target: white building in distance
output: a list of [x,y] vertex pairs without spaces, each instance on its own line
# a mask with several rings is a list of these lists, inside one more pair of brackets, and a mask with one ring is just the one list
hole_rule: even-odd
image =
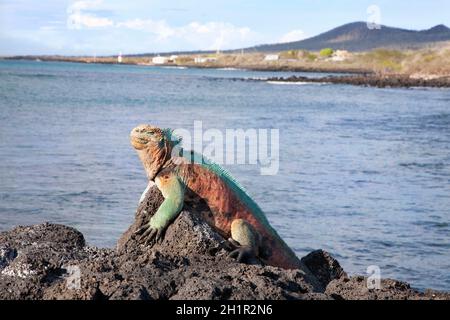
[[157,56],[152,58],[152,63],[156,65],[166,64],[167,63],[169,59],[168,57],[161,56]]
[[176,63],[176,59],[178,58],[178,55],[171,55],[168,60],[168,62],[175,63]]
[[269,54],[265,56],[264,61],[278,61],[279,59],[279,55],[277,54]]
[[352,54],[349,52],[345,50],[338,50],[334,52],[331,58],[328,59],[328,60],[336,62],[339,62],[347,60],[352,57]]

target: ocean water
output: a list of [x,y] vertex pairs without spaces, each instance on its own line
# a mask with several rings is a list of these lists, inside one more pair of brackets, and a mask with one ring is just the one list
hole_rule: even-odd
[[83,232],[89,244],[111,248],[132,221],[139,197],[146,186],[146,177],[128,138],[129,131],[139,123],[151,123],[163,127],[192,129],[195,120],[201,120],[204,128],[276,128],[280,130],[280,167],[277,175],[261,176],[256,165],[231,165],[227,167],[265,211],[269,220],[298,255],[302,256],[314,249],[322,248],[332,253],[349,273],[365,274],[368,265],[380,266],[381,276],[408,281],[416,288],[450,289],[450,91],[446,89],[381,89],[325,84],[283,85],[258,81],[237,80],[289,75],[293,73],[250,72],[242,70],[200,70],[118,65],[97,65],[24,61],[0,61],[0,230],[48,221],[70,225]]

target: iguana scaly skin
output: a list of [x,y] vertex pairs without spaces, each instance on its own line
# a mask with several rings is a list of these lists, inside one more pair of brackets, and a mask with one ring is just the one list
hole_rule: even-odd
[[265,264],[290,269],[298,268],[301,263],[295,254],[279,236],[269,223],[263,212],[258,206],[229,174],[221,167],[192,152],[182,155],[178,146],[180,139],[172,135],[172,131],[168,129],[162,129],[148,125],[140,125],[132,130],[130,136],[131,144],[136,150],[148,176],[149,184],[155,182],[165,199],[157,211],[151,218],[148,225],[141,229],[136,233],[143,233],[142,237],[148,243],[162,239],[164,231],[181,211],[186,197],[193,194],[204,200],[208,206],[210,210],[202,215],[206,222],[216,230],[236,248],[230,255],[236,257],[239,261],[252,259],[256,258]]

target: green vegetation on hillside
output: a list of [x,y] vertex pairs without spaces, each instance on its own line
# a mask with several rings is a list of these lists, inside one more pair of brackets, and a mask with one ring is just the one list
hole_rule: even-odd
[[332,48],[326,48],[322,49],[319,53],[320,56],[323,57],[331,57],[334,51]]

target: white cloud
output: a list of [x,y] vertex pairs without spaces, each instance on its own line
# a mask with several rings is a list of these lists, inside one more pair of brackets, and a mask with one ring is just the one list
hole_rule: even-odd
[[68,8],[68,10],[67,10],[69,14],[74,12],[77,11],[92,9],[96,9],[97,8],[102,4],[103,0],[84,0],[80,1],[76,1],[71,4]]
[[164,20],[157,20],[145,19],[147,20],[139,19],[135,19],[126,21],[115,24],[118,28],[126,28],[136,30],[146,31],[149,33],[156,35],[158,40],[166,39],[174,35],[175,30],[168,25]]
[[304,39],[305,39],[305,35],[304,31],[300,30],[293,30],[283,35],[279,40],[280,43],[292,42],[297,41]]
[[250,29],[246,27],[238,27],[230,23],[218,22],[209,22],[202,24],[198,22],[192,22],[187,25],[175,29],[175,33],[174,37],[180,38],[188,42],[201,49],[216,50],[238,46],[247,41],[252,37],[252,33]]
[[141,31],[149,35],[153,48],[172,47],[209,50],[219,50],[248,45],[251,39],[255,39],[258,36],[248,28],[236,26],[230,23],[222,22],[208,22],[202,23],[195,21],[189,23],[181,26],[174,26],[169,24],[164,20],[143,19],[139,18],[120,21],[104,16],[104,12],[111,10],[111,3],[100,0],[79,0],[74,2],[67,8],[67,28],[72,29],[95,28],[107,28],[109,33],[111,27],[117,28],[117,31],[136,30]]
[[118,23],[115,25],[120,28],[127,28],[135,30],[140,30],[156,36],[156,41],[177,40],[181,40],[186,42],[194,47],[199,49],[218,50],[244,44],[255,35],[248,27],[237,27],[230,23],[220,22],[214,22],[200,23],[195,21],[183,26],[177,27],[173,27],[169,25],[163,20],[150,20],[135,19]]
[[107,18],[99,17],[90,14],[74,13],[68,17],[68,27],[71,29],[79,29],[83,27],[92,28],[106,27],[113,26],[114,24],[112,20]]
[[114,23],[111,19],[103,17],[99,17],[91,13],[86,13],[83,11],[90,10],[94,10],[99,8],[102,4],[103,0],[83,0],[81,1],[76,1],[69,6],[67,10],[68,16],[67,21],[67,25],[69,29],[81,29],[82,27],[93,28],[109,27],[114,25]]

